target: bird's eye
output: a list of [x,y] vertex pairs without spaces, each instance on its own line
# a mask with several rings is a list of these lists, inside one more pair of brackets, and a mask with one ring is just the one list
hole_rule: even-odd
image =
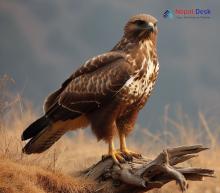
[[157,25],[157,23],[154,23],[154,27],[158,26]]
[[142,20],[138,20],[135,22],[138,26],[142,26],[146,24],[146,22]]

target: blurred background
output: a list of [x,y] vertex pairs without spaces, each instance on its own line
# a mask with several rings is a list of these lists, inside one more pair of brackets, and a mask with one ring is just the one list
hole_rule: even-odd
[[[159,31],[158,49],[160,65],[160,72],[156,87],[147,105],[140,114],[138,124],[142,127],[146,127],[156,130],[162,126],[164,121],[164,112],[169,111],[170,116],[175,116],[177,108],[182,108],[192,120],[197,120],[198,112],[203,111],[206,115],[213,112],[218,119],[220,112],[220,44],[220,14],[219,10],[220,4],[219,0],[213,0],[205,1],[201,0],[187,1],[156,0],[152,1],[140,0],[135,1],[129,0],[90,0],[20,0],[0,0],[0,76],[7,74],[16,81],[12,88],[14,92],[20,93],[22,99],[30,100],[39,113],[42,113],[42,105],[45,97],[51,92],[58,88],[65,79],[78,67],[91,57],[109,50],[118,42],[122,35],[124,25],[132,15],[142,12],[151,14],[157,18]],[[181,9],[202,8],[211,10],[211,15],[209,19],[189,19],[163,19],[163,14],[166,9],[175,10],[176,8]]]

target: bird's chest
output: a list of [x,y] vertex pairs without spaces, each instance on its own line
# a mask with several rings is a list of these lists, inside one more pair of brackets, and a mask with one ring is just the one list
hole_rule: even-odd
[[[153,61],[149,59],[146,59],[142,61],[142,65],[140,69],[138,69],[136,74],[135,74],[127,81],[122,90],[123,94],[122,98],[123,102],[127,104],[128,105],[132,105],[134,104],[141,105],[146,102],[147,98],[149,97],[154,86],[157,78],[159,68],[159,64],[157,63],[153,63]],[[140,100],[142,99],[146,100],[144,101]]]

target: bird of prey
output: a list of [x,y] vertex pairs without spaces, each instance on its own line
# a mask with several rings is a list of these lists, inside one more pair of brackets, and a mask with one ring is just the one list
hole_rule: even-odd
[[[30,139],[23,149],[23,152],[27,154],[36,153],[41,153],[53,145],[64,133],[68,131],[86,127],[90,125],[93,132],[96,136],[98,140],[103,140],[107,142],[109,147],[107,155],[111,156],[116,163],[120,163],[133,157],[138,157],[141,155],[129,150],[126,145],[126,137],[133,129],[139,112],[143,107],[147,101],[155,84],[158,75],[159,65],[157,54],[157,19],[151,15],[143,14],[139,14],[130,18],[124,28],[124,33],[121,39],[110,51],[92,58],[87,61],[66,80],[58,90],[48,96],[45,101],[44,108],[44,115],[30,125],[22,134],[22,140]],[[119,136],[120,146],[119,150],[115,149],[113,140],[115,136]]]

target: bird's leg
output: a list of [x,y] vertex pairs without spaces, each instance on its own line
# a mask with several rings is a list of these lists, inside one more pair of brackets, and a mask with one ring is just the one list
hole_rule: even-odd
[[108,155],[112,157],[112,158],[116,164],[121,165],[119,164],[125,162],[124,158],[120,155],[120,152],[116,151],[114,145],[114,144],[112,137],[109,141],[109,150]]
[[127,146],[126,145],[126,137],[124,133],[120,132],[119,131],[120,146],[120,150],[122,154],[125,158],[126,159],[130,161],[131,159],[132,161],[132,157],[139,158],[143,157],[141,155],[141,154],[128,150]]

